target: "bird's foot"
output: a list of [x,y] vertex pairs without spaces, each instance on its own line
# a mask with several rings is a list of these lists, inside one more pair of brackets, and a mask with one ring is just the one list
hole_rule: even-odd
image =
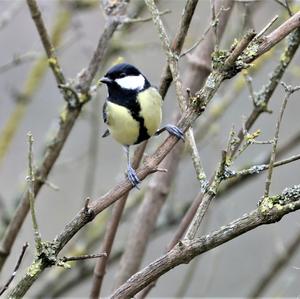
[[136,188],[139,189],[139,186],[138,186],[140,182],[139,178],[137,176],[136,171],[130,166],[132,165],[128,165],[127,170],[127,176],[132,185]]
[[155,135],[159,135],[161,133],[166,130],[169,134],[176,136],[177,138],[182,140],[183,142],[184,140],[184,134],[182,130],[176,126],[174,125],[169,124],[160,129],[155,133]]

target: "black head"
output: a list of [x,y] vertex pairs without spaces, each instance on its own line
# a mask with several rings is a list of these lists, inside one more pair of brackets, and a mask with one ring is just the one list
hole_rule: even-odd
[[104,77],[99,80],[108,85],[108,89],[113,88],[136,91],[140,91],[150,86],[149,81],[145,77],[137,68],[132,65],[125,63],[121,63],[123,64],[118,64],[114,66],[106,73]]

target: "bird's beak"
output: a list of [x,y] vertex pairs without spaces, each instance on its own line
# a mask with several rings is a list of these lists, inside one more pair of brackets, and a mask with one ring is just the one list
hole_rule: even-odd
[[113,82],[113,80],[109,78],[105,77],[102,77],[99,81],[105,84],[109,84]]

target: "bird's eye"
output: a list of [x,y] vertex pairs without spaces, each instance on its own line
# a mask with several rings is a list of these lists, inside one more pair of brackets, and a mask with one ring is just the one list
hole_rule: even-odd
[[121,73],[119,76],[121,78],[123,78],[127,75],[125,73]]

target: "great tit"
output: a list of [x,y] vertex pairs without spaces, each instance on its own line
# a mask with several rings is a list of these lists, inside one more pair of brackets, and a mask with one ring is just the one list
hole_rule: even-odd
[[111,134],[114,139],[125,147],[127,158],[127,176],[129,180],[134,187],[138,187],[140,181],[135,171],[132,167],[130,161],[129,146],[137,144],[148,139],[155,134],[157,135],[166,130],[171,134],[176,136],[181,139],[184,139],[182,130],[173,125],[166,125],[158,131],[162,117],[162,98],[157,89],[153,87],[144,75],[135,67],[126,63],[114,65],[100,81],[106,84],[108,89],[108,96],[103,106],[103,118],[109,129],[101,137],[105,137]]

